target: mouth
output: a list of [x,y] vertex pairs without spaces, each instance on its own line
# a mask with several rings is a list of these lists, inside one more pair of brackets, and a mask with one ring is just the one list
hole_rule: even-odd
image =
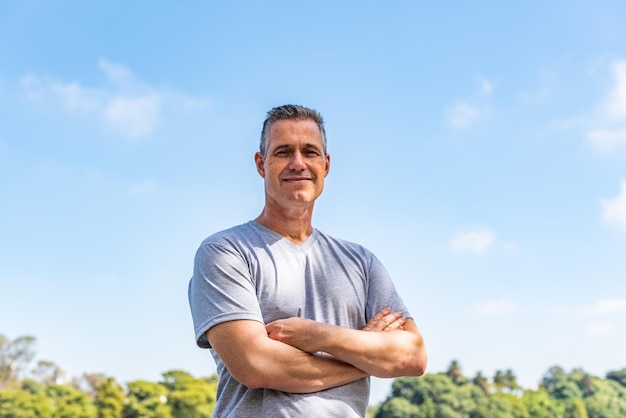
[[308,177],[291,177],[283,179],[283,181],[288,182],[298,182],[311,181],[312,179]]

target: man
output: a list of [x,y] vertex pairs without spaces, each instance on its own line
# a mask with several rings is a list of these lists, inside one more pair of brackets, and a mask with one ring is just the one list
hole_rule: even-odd
[[379,260],[362,246],[333,238],[312,227],[311,221],[315,201],[322,191],[330,166],[322,117],[317,111],[296,105],[286,105],[270,110],[262,128],[260,151],[255,154],[256,167],[265,184],[265,207],[255,220],[218,233],[206,239],[196,253],[194,271],[189,288],[189,297],[198,346],[210,349],[217,365],[219,380],[214,417],[363,417],[367,408],[370,376],[391,377],[424,374],[427,359],[422,337]]

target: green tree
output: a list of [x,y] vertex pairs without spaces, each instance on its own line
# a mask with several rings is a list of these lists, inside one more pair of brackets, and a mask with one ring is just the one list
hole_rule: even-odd
[[607,373],[606,378],[606,379],[610,380],[614,380],[622,386],[626,388],[626,368],[616,371],[611,371]]
[[504,379],[503,386],[505,390],[509,393],[515,393],[519,392],[521,388],[517,382],[517,378],[512,370],[513,369],[507,369],[504,374],[503,379]]
[[379,408],[373,418],[420,418],[420,408],[405,398],[399,397],[390,397]]
[[101,382],[94,388],[95,392],[95,396],[94,403],[98,412],[98,418],[119,418],[122,414],[125,398],[125,394],[123,390],[113,378],[107,378]]
[[34,350],[35,338],[31,336],[22,336],[12,340],[0,334],[0,388],[7,387],[13,382],[17,382],[21,374],[25,369],[33,358],[35,353]]
[[486,395],[490,393],[490,386],[487,378],[486,378],[479,370],[473,379],[472,378],[472,383],[480,388],[483,392]]
[[441,373],[437,374],[426,374],[418,378],[414,377],[396,378],[392,384],[392,396],[403,397],[419,407],[420,415],[428,417],[453,416],[466,416],[480,404],[486,402],[486,396],[478,386],[468,384],[459,386],[454,384],[447,374]]
[[41,382],[45,384],[50,384],[59,383],[63,378],[65,374],[64,370],[54,363],[55,362],[44,360],[39,360],[35,369],[33,370],[33,374],[38,377]]
[[588,418],[587,410],[585,404],[585,402],[581,399],[572,399],[565,403],[565,407],[564,418]]
[[68,385],[54,384],[46,385],[46,394],[53,404],[54,418],[97,418],[97,413],[96,408],[89,397],[84,393]]
[[49,400],[44,393],[38,393],[34,394],[22,389],[0,389],[0,418],[48,418],[54,416],[52,406]]
[[545,388],[542,387],[537,390],[526,390],[521,398],[530,417],[535,418],[559,418],[563,416],[563,405],[551,397]]
[[557,384],[567,379],[567,375],[563,368],[559,366],[552,366],[544,375],[542,379],[542,384],[549,392],[554,389]]
[[87,393],[95,394],[97,389],[110,378],[100,373],[83,373],[82,376],[74,381],[74,386]]
[[578,386],[577,382],[570,380],[564,380],[557,383],[553,389],[549,391],[550,394],[553,398],[564,401],[568,401],[572,399],[578,399],[583,397],[583,393]]
[[128,401],[124,406],[122,414],[122,418],[172,418],[170,407],[167,404],[167,396],[168,392],[167,387],[159,383],[155,383],[143,380],[139,380],[128,383]]
[[496,370],[495,374],[493,378],[493,385],[497,392],[498,392],[502,391],[506,383],[506,378],[505,380],[504,372],[500,370]]
[[46,386],[42,383],[33,379],[24,379],[21,383],[21,389],[26,391],[34,395],[39,394],[44,394],[45,396]]
[[452,360],[446,372],[446,374],[451,380],[454,384],[459,385],[465,384],[469,381],[463,374],[459,362],[456,360]]
[[603,380],[593,376],[594,392],[591,396],[583,398],[585,403],[589,418],[619,418],[626,417],[626,389],[614,380]]
[[216,400],[217,376],[211,378],[197,379],[190,374],[180,370],[172,370],[163,374],[163,385],[169,389],[168,402],[171,408],[173,418],[178,418],[195,417],[199,418],[210,417],[215,405]]

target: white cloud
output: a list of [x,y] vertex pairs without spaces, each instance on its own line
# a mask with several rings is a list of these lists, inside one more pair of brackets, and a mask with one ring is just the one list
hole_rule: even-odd
[[24,91],[28,100],[40,104],[52,103],[55,105],[59,104],[66,110],[72,112],[87,112],[96,111],[101,107],[101,103],[106,99],[106,96],[100,92],[92,89],[86,89],[76,82],[64,83],[52,80],[45,80],[31,74],[25,76],[20,80],[20,84]]
[[607,336],[616,334],[616,328],[614,324],[609,322],[596,322],[587,326],[585,330],[585,335],[596,336]]
[[482,255],[486,253],[488,249],[492,246],[495,240],[495,234],[491,230],[484,228],[478,228],[476,229],[457,233],[450,241],[450,245],[453,251],[457,252],[477,254],[478,255]]
[[478,77],[478,81],[480,86],[480,95],[484,97],[484,96],[488,96],[492,93],[493,87],[492,83],[488,80],[484,78],[480,77]]
[[98,64],[99,68],[104,72],[105,72],[109,80],[116,84],[121,85],[128,84],[132,84],[135,78],[132,72],[124,66],[106,61],[108,60],[101,59]]
[[459,100],[447,108],[446,113],[446,120],[449,126],[455,129],[467,129],[471,127],[481,120],[486,118],[489,114],[490,110],[487,105],[486,101],[493,91],[493,85],[488,79],[481,77],[477,77],[479,88],[478,94],[476,98],[469,100]]
[[105,87],[98,88],[86,87],[75,81],[67,82],[43,78],[32,74],[22,77],[20,84],[28,100],[43,106],[60,107],[68,113],[93,117],[101,121],[110,128],[132,139],[140,139],[153,134],[162,121],[165,112],[195,111],[207,108],[211,102],[205,98],[194,98],[175,91],[154,88],[138,80],[127,67],[101,59],[98,66],[104,73],[109,84]]
[[616,197],[608,199],[602,199],[601,202],[603,209],[602,215],[605,221],[610,224],[614,225],[626,231],[626,180],[622,180],[620,193]]
[[626,298],[610,298],[608,299],[604,299],[597,302],[585,310],[587,313],[600,314],[616,314],[626,313]]
[[470,309],[470,311],[483,315],[495,315],[512,314],[517,312],[517,306],[512,302],[508,300],[498,300],[496,301],[489,301],[482,303],[474,305]]
[[593,124],[595,126],[587,131],[586,136],[587,140],[598,150],[604,152],[616,152],[622,150],[626,150],[626,60],[618,60],[611,65],[613,73],[614,84],[611,90],[603,100],[599,103]]
[[605,109],[607,119],[616,120],[622,122],[626,121],[626,60],[620,60],[613,63],[612,67],[615,79],[615,85],[604,104],[604,111]]
[[482,118],[485,112],[484,110],[465,102],[457,102],[448,109],[448,122],[450,126],[454,128],[467,129],[477,121]]
[[607,298],[598,300],[594,303],[586,306],[573,307],[564,305],[559,305],[552,308],[553,312],[559,314],[571,314],[584,317],[613,315],[620,314],[626,314],[626,297],[616,297],[614,298]]
[[621,128],[611,129],[595,129],[588,131],[586,137],[598,150],[605,152],[612,152],[617,151],[621,148],[626,149],[626,127]]
[[109,124],[120,131],[125,132],[132,138],[140,138],[149,135],[154,130],[158,123],[160,118],[160,103],[161,99],[157,94],[140,97],[117,97],[107,102],[104,112],[104,118]]

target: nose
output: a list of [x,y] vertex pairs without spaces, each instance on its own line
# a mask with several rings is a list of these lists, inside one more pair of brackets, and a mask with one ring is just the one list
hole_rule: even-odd
[[305,164],[303,156],[301,152],[299,151],[294,152],[288,168],[291,170],[297,171],[301,171],[305,169]]

